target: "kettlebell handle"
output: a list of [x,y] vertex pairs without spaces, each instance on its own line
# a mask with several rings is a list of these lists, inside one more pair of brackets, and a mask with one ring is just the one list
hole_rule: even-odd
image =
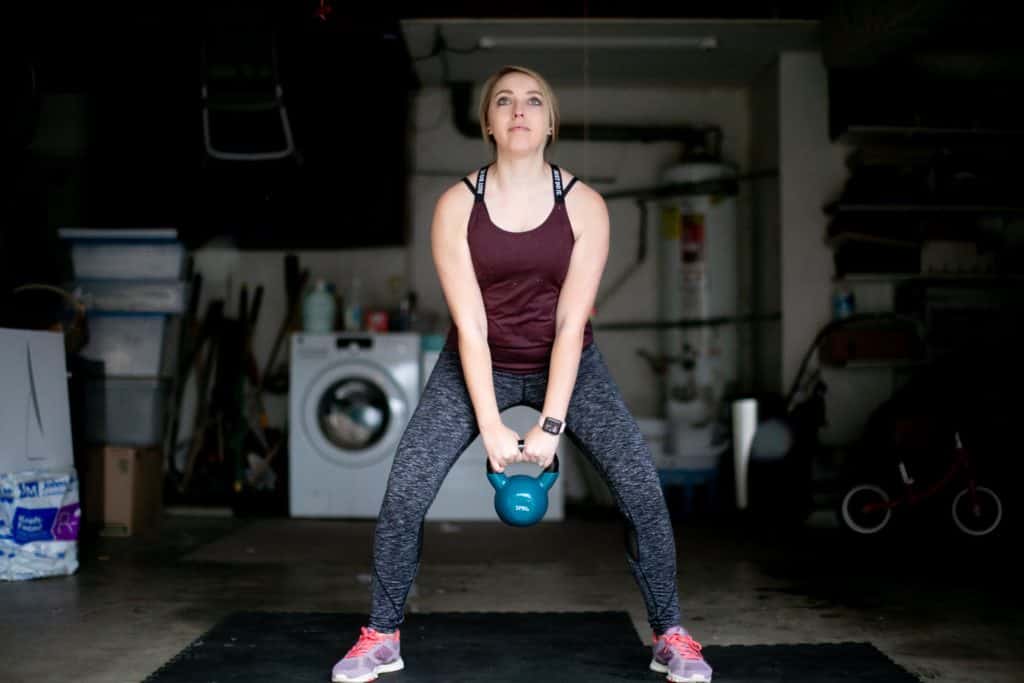
[[[545,473],[559,473],[559,462],[557,454],[555,454],[551,462],[543,471]],[[489,458],[486,458],[486,469],[488,474],[492,474],[495,473]],[[525,449],[525,440],[519,438],[518,443],[518,447],[521,452]]]

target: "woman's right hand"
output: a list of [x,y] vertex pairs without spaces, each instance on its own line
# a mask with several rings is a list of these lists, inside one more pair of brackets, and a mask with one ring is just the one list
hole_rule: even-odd
[[507,465],[522,460],[522,453],[519,448],[520,435],[500,422],[494,426],[481,431],[481,436],[486,454],[492,469],[496,472],[503,472]]

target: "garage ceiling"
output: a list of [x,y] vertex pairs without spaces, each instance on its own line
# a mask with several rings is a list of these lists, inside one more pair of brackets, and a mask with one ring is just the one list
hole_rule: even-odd
[[[584,0],[566,3],[526,0],[502,7],[458,0],[347,4],[337,0],[210,0],[200,3],[130,3],[119,0],[103,3],[56,0],[45,3],[13,3],[8,23],[19,28],[0,49],[5,63],[29,58],[34,63],[42,90],[59,91],[130,87],[147,79],[145,70],[174,72],[194,81],[198,46],[205,24],[215,16],[244,26],[269,21],[285,34],[336,34],[336,43],[362,55],[354,62],[376,64],[377,76],[385,80],[394,74],[378,65],[380,54],[410,53],[413,69],[425,86],[448,81],[478,81],[506,62],[532,65],[560,84],[586,83],[599,86],[713,83],[747,83],[783,50],[821,49],[827,67],[841,69],[890,69],[894,64],[915,74],[971,80],[979,78],[1014,79],[1024,74],[1024,52],[1019,47],[1015,4],[981,0],[823,0],[723,0],[665,5],[624,0]],[[703,49],[685,43],[713,38],[715,48]],[[332,9],[324,21],[317,10],[325,6]],[[503,47],[501,38],[520,41]]]
[[749,83],[776,59],[781,51],[819,49],[819,22],[806,20],[751,20],[736,21],[665,19],[552,19],[536,20],[404,19],[400,26],[421,85],[432,86],[453,82],[479,82],[505,64],[518,64],[538,70],[556,85],[588,84],[593,87],[716,84],[736,85]]

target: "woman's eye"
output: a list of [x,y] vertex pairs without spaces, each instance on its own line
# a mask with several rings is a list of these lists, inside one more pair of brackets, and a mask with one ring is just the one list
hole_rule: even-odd
[[530,99],[530,103],[536,105],[541,105],[542,103],[540,99],[535,97]]
[[504,97],[499,97],[496,102],[499,105],[507,104],[509,100],[508,98],[503,96]]

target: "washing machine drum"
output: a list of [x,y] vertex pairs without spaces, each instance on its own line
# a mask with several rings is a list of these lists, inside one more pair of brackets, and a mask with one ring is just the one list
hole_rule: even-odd
[[370,466],[392,456],[409,414],[409,401],[390,374],[370,365],[349,364],[335,367],[322,374],[309,388],[304,400],[302,410],[303,428],[308,439],[322,456],[335,463],[353,467]]
[[386,394],[375,384],[360,378],[346,378],[332,384],[321,396],[317,409],[317,420],[323,436],[332,444],[345,451],[365,450],[379,443],[386,433],[392,417]]

